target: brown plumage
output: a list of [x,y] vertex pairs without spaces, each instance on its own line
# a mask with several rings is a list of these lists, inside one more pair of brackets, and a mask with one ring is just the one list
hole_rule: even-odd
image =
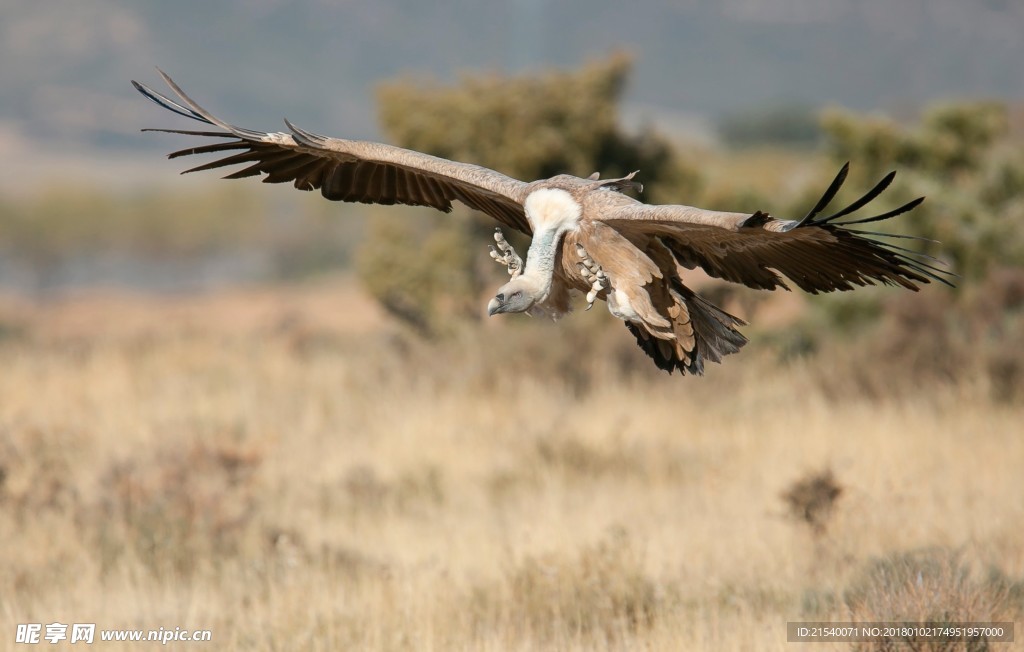
[[490,313],[531,312],[557,317],[569,311],[573,290],[588,293],[588,300],[605,299],[612,314],[622,319],[641,347],[662,370],[701,374],[704,361],[718,362],[747,343],[737,328],[745,323],[707,302],[683,284],[684,271],[699,267],[712,276],[764,290],[787,289],[783,276],[810,293],[846,290],[879,282],[914,290],[933,279],[948,284],[949,273],[930,264],[926,256],[871,238],[887,234],[850,229],[850,225],[887,219],[917,207],[922,198],[875,217],[838,221],[871,202],[893,181],[893,172],[857,201],[827,218],[820,216],[846,179],[846,165],[813,209],[800,221],[776,219],[761,211],[752,214],[711,211],[688,206],[643,204],[621,191],[642,188],[632,177],[605,180],[564,175],[526,183],[486,168],[379,143],[331,138],[310,133],[285,121],[290,133],[268,133],[236,127],[213,116],[190,99],[170,78],[160,73],[181,101],[176,101],[133,81],[139,92],[168,110],[222,129],[218,131],[151,130],[228,140],[176,151],[171,158],[196,154],[228,154],[186,172],[242,165],[241,169],[226,176],[232,179],[263,175],[265,183],[291,183],[300,190],[319,190],[325,198],[337,201],[425,206],[449,212],[455,199],[496,219],[503,225],[533,236],[525,267],[505,256],[512,278],[487,306]]

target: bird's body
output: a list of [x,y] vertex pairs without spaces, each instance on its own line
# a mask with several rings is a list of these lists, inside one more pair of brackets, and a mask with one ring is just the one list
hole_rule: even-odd
[[227,179],[263,175],[266,183],[290,182],[303,191],[317,189],[329,200],[428,206],[447,212],[455,199],[533,237],[524,265],[498,230],[493,258],[507,265],[512,278],[487,305],[490,314],[521,312],[559,317],[569,312],[574,292],[586,293],[589,304],[605,299],[610,312],[622,321],[661,370],[702,373],[704,360],[716,361],[747,343],[737,329],[744,322],[707,302],[682,283],[685,270],[700,267],[712,276],[766,290],[786,287],[782,275],[811,293],[847,290],[880,282],[917,290],[917,284],[937,280],[948,284],[943,272],[909,250],[868,237],[886,235],[852,229],[847,225],[887,219],[916,207],[920,199],[878,216],[837,222],[875,199],[892,182],[892,173],[856,202],[833,215],[818,217],[845,180],[846,166],[814,208],[801,220],[778,220],[765,213],[720,212],[679,205],[648,205],[621,191],[641,188],[632,175],[617,179],[582,178],[566,174],[526,183],[485,168],[379,143],[330,138],[307,132],[285,121],[291,133],[267,133],[235,127],[204,111],[164,74],[182,104],[135,82],[140,92],[170,111],[222,128],[218,132],[157,130],[230,140],[178,151],[169,156],[238,152],[187,171],[247,164]]

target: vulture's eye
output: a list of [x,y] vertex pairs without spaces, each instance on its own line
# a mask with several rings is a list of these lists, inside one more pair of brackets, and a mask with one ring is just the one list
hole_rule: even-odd
[[511,295],[511,299],[517,299],[521,297],[522,296],[522,292],[520,291],[516,291]]

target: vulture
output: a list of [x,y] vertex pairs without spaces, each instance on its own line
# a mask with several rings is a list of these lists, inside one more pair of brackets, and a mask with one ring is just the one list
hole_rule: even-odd
[[136,81],[131,82],[140,93],[165,109],[208,125],[204,130],[148,129],[217,140],[170,153],[169,158],[213,153],[219,157],[185,172],[243,165],[224,178],[237,179],[262,175],[264,183],[292,183],[297,190],[318,190],[326,199],[335,201],[426,206],[449,213],[456,200],[497,220],[501,225],[532,237],[525,263],[497,227],[490,254],[512,277],[489,299],[487,314],[524,313],[558,318],[569,311],[574,294],[585,293],[588,310],[599,299],[605,301],[611,314],[622,320],[641,348],[661,370],[702,375],[705,361],[720,362],[723,356],[737,352],[748,341],[737,329],[746,323],[703,298],[683,283],[686,271],[699,267],[710,276],[762,290],[789,289],[783,276],[808,293],[843,291],[879,283],[915,290],[933,280],[950,285],[949,272],[929,263],[937,260],[877,238],[898,236],[850,227],[889,219],[918,207],[923,197],[878,215],[853,217],[889,187],[896,173],[890,173],[854,203],[830,214],[823,214],[848,176],[847,163],[816,204],[799,220],[778,219],[765,212],[723,212],[682,205],[648,205],[623,192],[643,190],[632,173],[622,178],[602,179],[596,173],[587,178],[565,174],[526,183],[493,170],[381,143],[328,137],[302,129],[286,120],[287,132],[265,132],[234,126],[197,105],[167,74],[158,71],[178,100],[172,99]]

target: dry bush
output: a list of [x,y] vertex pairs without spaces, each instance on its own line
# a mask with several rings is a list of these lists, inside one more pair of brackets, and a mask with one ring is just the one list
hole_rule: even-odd
[[974,311],[985,320],[975,331],[980,333],[984,349],[985,371],[989,380],[992,399],[1004,403],[1024,401],[1024,268],[1006,268],[994,271],[979,290],[974,302]]
[[170,572],[186,576],[201,568],[203,560],[232,556],[240,553],[257,528],[254,518],[257,509],[258,473],[263,458],[258,451],[240,446],[214,445],[198,442],[183,447],[165,448],[153,454],[112,463],[102,477],[103,490],[95,507],[87,512],[83,525],[96,524],[88,534],[95,540],[104,568],[112,567],[127,553],[158,574]]
[[[870,563],[851,583],[843,596],[852,620],[862,622],[973,623],[1012,621],[1014,616],[1005,586],[997,582],[979,579],[959,553],[943,548],[935,548],[893,554]],[[901,649],[930,650],[989,650],[992,644],[985,640],[962,642],[922,641],[895,639],[862,644],[858,649],[887,651]]]
[[[59,535],[66,523],[82,513],[84,500],[74,481],[73,470],[81,450],[75,433],[56,425],[44,426],[14,422],[0,422],[0,532],[4,532],[5,552],[0,558],[0,587],[18,596],[49,590],[66,576],[74,551],[75,539]],[[39,537],[47,537],[47,546],[39,546]]]
[[783,498],[787,505],[791,516],[808,525],[815,535],[824,534],[836,503],[843,490],[842,486],[836,481],[830,468],[820,472],[809,474],[792,484],[783,494]]
[[76,438],[70,433],[60,428],[19,428],[16,424],[0,425],[0,509],[18,527],[28,520],[37,519],[47,513],[65,514],[74,512],[80,505],[80,495],[73,483],[71,471],[78,448],[73,443]]
[[817,364],[819,383],[828,395],[840,399],[856,394],[875,399],[918,393],[921,387],[951,387],[970,381],[982,380],[994,401],[1008,403],[1024,400],[1024,268],[995,269],[981,282],[958,293],[929,287],[918,293],[890,295],[882,308],[878,325],[869,325],[859,318],[846,335],[822,349]]

